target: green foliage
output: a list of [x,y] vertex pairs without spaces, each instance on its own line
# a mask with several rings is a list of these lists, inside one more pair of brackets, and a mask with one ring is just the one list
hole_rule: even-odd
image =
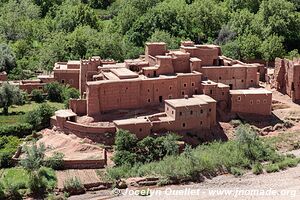
[[45,151],[46,149],[44,144],[37,145],[36,143],[35,143],[30,146],[25,146],[23,147],[25,152],[25,158],[24,158],[20,161],[20,165],[29,171],[34,171],[39,169],[43,164],[45,155]]
[[60,152],[54,152],[52,156],[46,159],[45,160],[45,166],[53,169],[58,170],[63,169],[63,164],[64,164],[63,162],[64,154]]
[[174,0],[82,0],[2,0],[0,8],[0,71],[4,70],[9,71],[9,79],[17,79],[30,78],[35,70],[52,70],[54,62],[72,59],[86,58],[95,55],[99,55],[103,58],[110,58],[120,61],[129,58],[135,58],[143,51],[145,41],[165,41],[170,48],[177,48],[180,40],[189,39],[197,43],[210,43],[214,41],[218,44],[222,45],[223,53],[234,58],[247,60],[252,58],[271,60],[295,49],[299,51],[300,41],[299,31],[300,27],[300,4],[298,0]]
[[265,166],[266,172],[269,173],[279,172],[280,170],[278,164],[269,164]]
[[18,144],[19,146],[20,141],[17,137],[11,136],[0,136],[0,168],[5,168],[13,166],[12,159],[13,156],[17,150]]
[[21,90],[16,86],[12,85],[7,82],[3,83],[2,83],[0,87],[0,108],[3,108],[3,111],[4,115],[8,115],[8,107],[14,104],[21,104],[23,103],[22,94]]
[[230,173],[234,175],[236,177],[242,176],[244,174],[243,169],[236,167],[231,167],[230,169]]
[[27,123],[17,123],[13,124],[5,125],[0,125],[0,136],[3,135],[9,136],[10,135],[12,136],[23,137],[27,135],[31,134],[33,128],[31,124]]
[[31,93],[31,99],[36,102],[39,103],[41,103],[45,101],[45,96],[44,98],[43,92],[42,90],[34,89]]
[[1,43],[0,46],[0,71],[9,71],[13,69],[16,65],[16,59],[14,54],[11,49],[7,44],[3,43]]
[[67,192],[72,195],[73,194],[80,194],[85,192],[84,186],[83,185],[80,180],[76,177],[72,177],[72,178],[66,180],[63,185],[64,186],[63,190],[66,192]]
[[55,108],[45,103],[40,105],[36,109],[25,114],[25,122],[29,124],[33,127],[34,130],[40,130],[44,128],[46,128],[50,126],[50,119],[54,114]]
[[180,138],[174,134],[168,134],[165,136],[154,138],[149,136],[145,138],[140,141],[138,141],[135,135],[127,131],[123,130],[119,130],[116,135],[115,141],[116,147],[115,146],[116,151],[114,155],[113,159],[116,165],[119,166],[124,164],[133,165],[136,163],[146,163],[158,160],[160,160],[167,155],[174,155],[178,154],[179,148],[177,141]]
[[64,99],[63,94],[63,85],[62,85],[57,82],[50,82],[52,83],[48,83],[45,87],[45,91],[46,90],[48,97],[47,95],[48,100],[52,101],[53,102],[63,102]]
[[284,55],[283,38],[275,35],[272,35],[266,39],[261,45],[260,50],[262,54],[262,58],[268,61],[274,60],[277,57],[281,57]]
[[[153,176],[160,177],[164,180],[176,180],[180,179],[187,180],[194,180],[202,174],[215,174],[225,170],[237,176],[243,175],[244,171],[252,168],[253,174],[259,174],[263,172],[263,167],[261,163],[268,162],[265,168],[267,172],[280,171],[279,165],[290,167],[296,166],[299,162],[299,159],[294,158],[278,154],[274,149],[264,143],[255,133],[249,125],[240,125],[236,133],[237,137],[236,140],[229,141],[225,143],[218,142],[214,142],[207,144],[199,145],[197,148],[193,149],[187,146],[182,154],[178,155],[165,156],[159,161],[144,163],[137,163],[133,165],[125,164],[117,167],[109,168],[107,171],[107,177],[110,179],[116,179],[140,176]],[[151,141],[151,139],[146,140]]]
[[253,174],[258,175],[263,173],[263,167],[261,163],[256,163],[252,166],[252,170]]

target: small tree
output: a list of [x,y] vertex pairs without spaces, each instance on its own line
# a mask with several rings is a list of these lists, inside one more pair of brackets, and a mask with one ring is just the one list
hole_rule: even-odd
[[31,94],[32,97],[31,98],[32,100],[38,103],[41,103],[45,101],[45,97],[43,96],[43,92],[40,90],[36,89],[32,91]]
[[53,102],[63,102],[64,99],[63,94],[63,85],[62,85],[57,82],[51,82],[53,83],[48,83],[45,87],[46,91],[48,95],[47,97],[48,99],[49,100]]
[[11,85],[7,82],[5,84],[4,82],[0,88],[0,107],[4,109],[3,110],[4,115],[8,115],[8,111],[9,107],[10,106],[14,104],[22,104],[23,100],[23,96],[21,91],[18,87]]

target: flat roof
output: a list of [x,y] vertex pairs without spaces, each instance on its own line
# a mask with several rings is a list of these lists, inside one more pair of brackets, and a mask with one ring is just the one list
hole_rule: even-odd
[[71,60],[66,63],[69,65],[80,65],[80,60]]
[[203,95],[193,95],[194,98],[197,98],[209,103],[216,103],[217,101],[211,97],[207,95],[201,94]]
[[55,112],[55,114],[57,117],[61,117],[64,118],[77,116],[76,112],[75,114],[71,109],[66,109],[64,110],[59,110]]
[[200,98],[183,98],[181,99],[173,99],[165,100],[165,102],[173,107],[181,107],[192,106],[203,105],[207,104],[207,102]]
[[117,125],[122,125],[135,124],[139,124],[150,123],[147,119],[141,118],[131,118],[127,119],[117,120],[112,121]]
[[111,69],[109,70],[121,79],[133,78],[137,78],[138,76],[138,74],[126,68],[114,68],[116,69]]
[[243,95],[252,94],[264,94],[269,95],[267,94],[272,94],[272,92],[268,90],[262,88],[260,89],[252,89],[236,90],[230,90],[230,94],[245,94]]

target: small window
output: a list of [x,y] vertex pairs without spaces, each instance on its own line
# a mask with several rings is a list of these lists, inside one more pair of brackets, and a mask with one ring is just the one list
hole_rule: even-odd
[[191,86],[194,86],[196,84],[193,82],[192,81]]
[[172,90],[172,86],[170,86],[169,89]]
[[183,96],[185,94],[183,90],[182,93]]
[[174,111],[172,109],[172,114],[174,114]]
[[148,103],[152,102],[150,101],[152,100],[148,99]]
[[126,87],[126,90],[128,90],[128,87]]
[[223,91],[222,93],[223,97],[225,94]]
[[259,104],[260,104],[260,100],[257,100],[256,103]]
[[263,103],[266,104],[267,102],[266,98],[265,100],[264,98]]
[[179,115],[182,116],[182,112],[180,112]]
[[253,80],[250,81],[253,82]]
[[214,91],[210,90],[210,94],[213,94],[213,92]]
[[62,78],[61,83],[64,84],[65,82],[64,78],[63,80]]
[[142,132],[142,128],[140,128],[139,131]]
[[219,81],[220,80],[223,78],[219,77]]
[[241,96],[238,96],[237,99],[237,101],[241,101]]
[[156,89],[156,92],[158,92],[158,89]]
[[200,121],[200,125],[204,124],[202,123],[204,122]]
[[232,79],[235,79],[235,77],[232,77]]
[[253,105],[253,100],[250,100],[250,104]]
[[201,115],[203,112],[202,108],[200,111]]
[[193,111],[191,109],[190,114],[191,115],[193,115]]
[[185,82],[183,86],[186,87],[187,85]]
[[243,78],[241,81],[242,82],[244,82]]
[[148,89],[148,94],[150,91],[150,89]]
[[169,107],[167,107],[167,111],[169,111]]
[[209,112],[211,112],[211,108],[210,107]]
[[171,99],[172,99],[172,95],[169,95],[168,98]]
[[185,127],[187,125],[184,123],[183,122],[182,127]]

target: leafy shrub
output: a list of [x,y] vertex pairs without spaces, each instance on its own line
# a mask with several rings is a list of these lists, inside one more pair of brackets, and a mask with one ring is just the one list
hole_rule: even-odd
[[118,130],[115,141],[116,147],[116,151],[113,158],[114,161],[117,166],[124,164],[134,165],[136,163],[146,163],[158,160],[160,160],[167,155],[177,155],[179,151],[179,147],[176,141],[180,138],[174,134],[168,134],[165,136],[154,138],[149,136],[138,142],[136,135],[130,133],[130,132],[122,130]]
[[234,175],[236,177],[242,176],[244,173],[242,169],[237,167],[231,167],[230,169],[230,173]]
[[23,137],[32,133],[32,127],[30,123],[15,123],[17,124],[13,124],[1,125],[0,128],[0,136],[2,135],[6,135],[6,136],[10,135],[12,136]]
[[1,137],[0,138],[0,168],[5,168],[10,167],[13,165],[12,158],[17,149],[18,145],[19,145],[20,141],[17,137],[11,136],[3,136]]
[[258,175],[263,173],[263,167],[261,163],[256,163],[252,166],[252,170],[253,174]]
[[268,166],[267,164],[265,168],[267,173],[272,173],[281,171],[280,170],[278,164],[268,164]]
[[36,102],[39,103],[41,103],[45,101],[45,98],[43,94],[42,90],[41,90],[36,89],[32,91],[31,94],[31,99]]
[[64,154],[59,152],[55,152],[51,157],[45,160],[45,166],[49,167],[53,169],[58,170],[63,169],[63,164],[64,164],[63,162]]
[[44,128],[46,128],[50,126],[50,117],[54,115],[54,111],[55,109],[49,105],[45,103],[41,105],[36,109],[27,113],[26,112],[25,119],[26,123],[31,124],[34,130],[40,130]]
[[57,82],[51,82],[53,83],[48,83],[45,87],[46,93],[47,91],[47,96],[48,100],[52,101],[53,102],[62,102],[64,101],[63,92],[63,85]]
[[76,177],[71,177],[73,178],[68,179],[64,182],[64,186],[63,190],[66,192],[67,192],[71,195],[76,194],[80,194],[85,193],[85,189],[83,185],[80,180]]

